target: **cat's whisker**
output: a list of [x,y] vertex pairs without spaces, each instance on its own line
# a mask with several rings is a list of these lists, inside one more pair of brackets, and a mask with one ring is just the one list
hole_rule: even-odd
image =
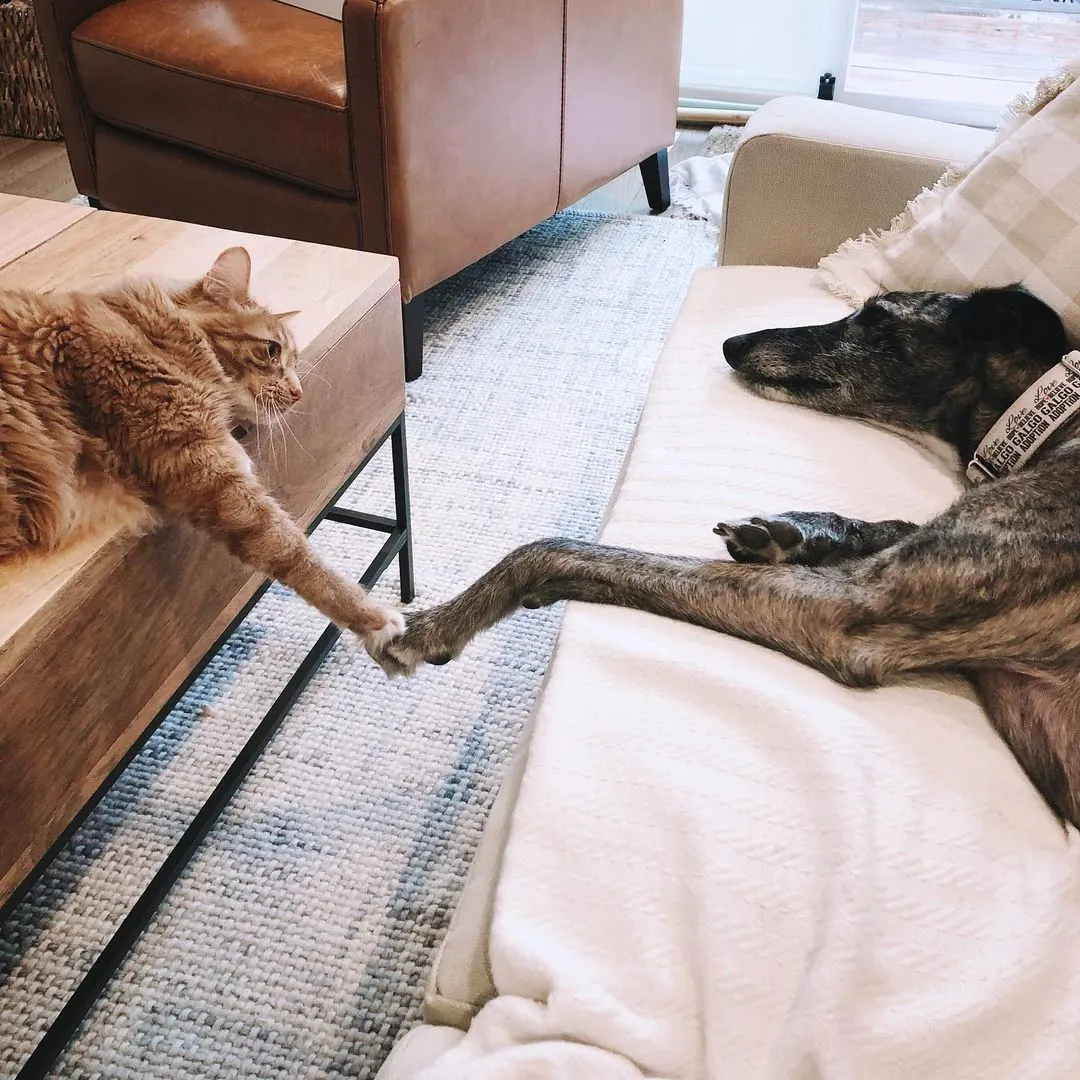
[[331,351],[324,353],[319,359],[309,366],[305,368],[304,373],[305,375],[314,371],[331,355]]
[[276,468],[277,460],[276,442],[274,430],[274,419],[272,411],[272,403],[268,397],[260,393],[261,402],[265,419],[265,426],[267,431],[269,443],[269,449],[271,460]]
[[289,423],[284,412],[282,412],[280,418],[284,428],[293,438],[302,452],[311,459],[314,460],[314,455],[307,451],[299,439]]
[[261,423],[259,414],[260,406],[259,394],[254,397],[255,415],[256,447],[256,455],[261,459]]
[[312,375],[320,380],[325,385],[332,390],[334,389],[334,385],[313,367],[310,369],[304,372],[304,377]]
[[[282,444],[282,451],[283,463],[287,463],[288,453],[288,445],[284,431],[281,427],[281,421],[282,417],[280,408],[277,403],[271,400],[270,405],[272,412],[272,426],[271,430],[275,435],[280,432]],[[276,454],[275,456],[275,466],[276,464]],[[276,446],[276,437],[275,439],[275,448]]]

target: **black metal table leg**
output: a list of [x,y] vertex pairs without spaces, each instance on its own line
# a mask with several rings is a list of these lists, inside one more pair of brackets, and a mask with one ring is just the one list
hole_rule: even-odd
[[413,549],[411,523],[411,515],[404,414],[391,434],[396,513],[398,528],[403,530],[406,538],[399,554],[400,595],[403,603],[410,603],[415,597],[413,562]]
[[[16,1080],[41,1080],[48,1075],[100,997],[211,830],[273,738],[293,707],[340,637],[342,630],[330,623],[316,641],[183,834],[17,1074]],[[389,533],[359,582],[369,590],[397,557],[399,561],[402,599],[407,603],[413,596],[410,515],[404,421],[403,413],[379,440],[309,529],[309,533],[324,519]],[[383,518],[341,508],[334,505],[388,438],[392,441],[396,519]],[[237,619],[217,641],[192,676],[157,717],[145,735],[153,731],[239,623]],[[95,805],[134,756],[132,752],[95,794],[90,806]],[[78,817],[52,849],[54,855],[85,817],[85,813]],[[29,883],[17,893],[21,900]]]

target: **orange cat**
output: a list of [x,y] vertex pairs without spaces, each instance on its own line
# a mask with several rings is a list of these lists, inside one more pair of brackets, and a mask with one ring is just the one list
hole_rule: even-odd
[[399,611],[372,603],[362,589],[324,566],[295,522],[253,476],[250,459],[231,432],[238,423],[255,423],[260,407],[268,416],[292,407],[303,394],[295,371],[296,349],[283,315],[273,315],[249,297],[250,257],[243,247],[223,251],[204,278],[192,285],[171,291],[151,282],[123,284],[105,292],[44,295],[0,290],[0,558],[57,548],[78,529],[89,490],[116,485],[160,514],[185,519],[223,541],[242,561],[287,585],[336,623],[359,634],[371,648],[402,632],[405,624]]

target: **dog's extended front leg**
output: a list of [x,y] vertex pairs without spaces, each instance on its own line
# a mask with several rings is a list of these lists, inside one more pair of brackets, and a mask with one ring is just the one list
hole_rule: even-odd
[[657,555],[561,539],[534,542],[514,551],[455,599],[411,617],[407,633],[373,656],[391,674],[409,673],[421,662],[442,663],[456,656],[474,636],[522,606],[535,607],[569,599],[634,608],[756,641],[795,657],[850,685],[871,685],[881,680],[875,665],[864,662],[847,629],[867,616],[855,590],[842,574],[796,566],[748,566],[730,562]]
[[813,566],[834,565],[851,558],[868,556],[886,550],[918,528],[914,523],[901,520],[870,522],[846,517],[833,512],[791,511],[771,516],[760,516],[717,524],[713,531],[725,539],[729,553],[736,561],[750,563],[786,563]]
[[[671,556],[641,555],[635,552],[557,538],[535,541],[513,550],[454,599],[411,616],[409,634],[399,640],[399,648],[371,653],[389,675],[411,673],[419,663],[443,664],[457,656],[473,637],[524,606],[537,608],[571,596],[550,594],[551,588],[579,587],[589,581],[591,571],[600,570],[597,553],[613,553],[621,565],[647,561],[653,576],[674,580],[702,565],[703,560]],[[605,595],[603,599],[597,597],[593,602],[634,605]],[[601,581],[592,581],[593,589],[602,589]]]

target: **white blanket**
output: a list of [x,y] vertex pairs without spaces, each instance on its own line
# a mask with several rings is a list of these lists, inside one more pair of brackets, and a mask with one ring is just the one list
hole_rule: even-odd
[[[960,681],[940,678],[859,693],[761,647],[642,614],[571,604],[539,713],[497,892],[489,955],[499,996],[481,1010],[468,1033],[421,1073],[423,1080],[518,1080],[653,1077],[771,1080],[1076,1080],[1080,1064],[1080,846],[1051,817]],[[866,517],[926,517],[954,497],[958,484],[942,464],[897,436],[757,399],[737,387],[720,359],[724,335],[769,324],[827,321],[845,310],[813,285],[811,272],[751,267],[700,274],[657,374],[627,474],[604,534],[608,542],[705,555],[721,554],[710,525],[729,515],[797,508],[833,509]]]
[[718,228],[722,220],[726,183],[734,153],[730,152],[713,156],[698,156],[685,159],[670,168],[670,186],[671,202],[695,216]]

